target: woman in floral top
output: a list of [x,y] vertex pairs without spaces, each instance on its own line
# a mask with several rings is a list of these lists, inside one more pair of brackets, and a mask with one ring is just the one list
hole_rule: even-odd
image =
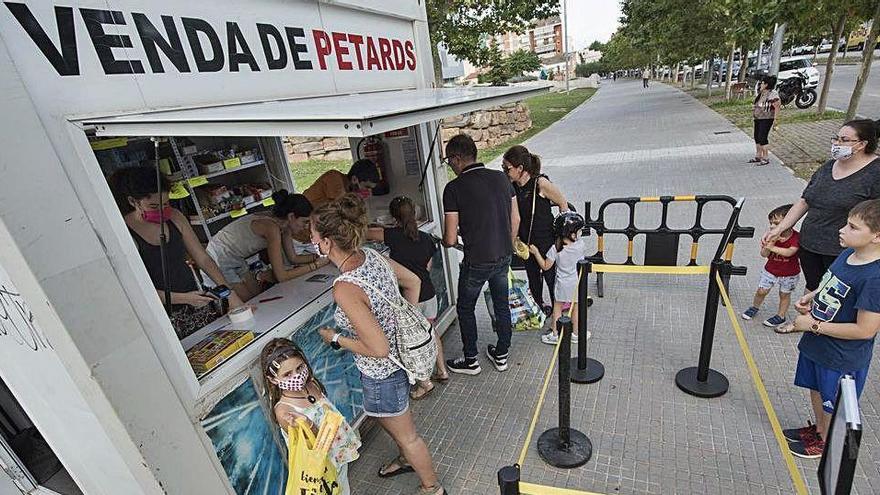
[[781,104],[779,96],[775,89],[777,81],[777,77],[768,75],[762,77],[758,93],[755,98],[753,105],[754,131],[754,138],[756,145],[756,156],[748,162],[759,165],[764,165],[769,164],[768,137],[774,121],[778,114]]

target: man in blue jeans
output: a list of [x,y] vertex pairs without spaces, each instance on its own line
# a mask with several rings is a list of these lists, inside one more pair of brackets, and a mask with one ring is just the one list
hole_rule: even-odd
[[518,231],[519,217],[515,192],[510,181],[503,172],[488,169],[481,163],[477,163],[477,149],[472,139],[463,133],[451,138],[446,146],[446,159],[458,177],[448,183],[443,193],[444,225],[443,243],[448,247],[455,246],[459,232],[463,240],[464,258],[460,268],[458,287],[457,310],[463,345],[463,357],[447,361],[448,370],[457,373],[475,375],[481,372],[478,356],[475,308],[484,284],[488,281],[497,322],[497,345],[488,345],[486,355],[498,371],[506,371],[511,337],[510,310],[508,304],[508,274],[512,251],[512,241]]

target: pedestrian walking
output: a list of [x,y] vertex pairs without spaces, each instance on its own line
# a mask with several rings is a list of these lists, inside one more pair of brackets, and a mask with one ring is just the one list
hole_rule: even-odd
[[344,276],[333,285],[333,297],[337,307],[334,316],[338,330],[327,327],[318,330],[322,339],[336,349],[344,349],[353,353],[355,363],[361,374],[364,414],[375,418],[398,446],[401,454],[383,466],[377,474],[382,478],[415,471],[421,482],[417,492],[421,495],[444,495],[445,491],[438,481],[427,446],[417,432],[409,405],[409,384],[406,371],[396,364],[399,360],[398,346],[389,344],[397,341],[397,324],[396,312],[390,301],[397,300],[401,294],[412,304],[417,305],[421,284],[419,278],[400,264],[386,259],[374,250],[360,247],[366,237],[368,221],[364,201],[354,194],[349,193],[318,208],[311,217],[311,239],[320,255],[328,257]]
[[450,139],[446,146],[446,159],[458,177],[448,183],[443,193],[444,227],[443,244],[448,247],[455,246],[459,232],[463,241],[464,259],[460,266],[457,303],[457,311],[463,346],[463,357],[447,361],[447,368],[452,372],[473,375],[482,372],[478,359],[475,307],[484,284],[488,281],[497,323],[497,345],[488,345],[486,354],[498,372],[507,370],[511,331],[510,309],[508,303],[508,276],[514,239],[517,234],[520,221],[516,195],[512,185],[504,173],[488,169],[477,161],[477,148],[470,136],[459,134]]
[[781,107],[781,102],[778,94],[775,89],[777,78],[773,76],[765,75],[762,79],[758,93],[755,97],[753,104],[754,131],[753,135],[756,145],[756,155],[747,162],[759,165],[769,164],[768,140],[770,131]]
[[865,119],[846,122],[831,139],[831,158],[814,173],[799,199],[795,202],[783,220],[763,236],[762,243],[767,244],[778,239],[783,232],[791,228],[806,215],[801,227],[799,257],[807,291],[814,291],[819,287],[820,279],[843,249],[838,242],[838,232],[846,223],[848,211],[862,201],[880,198],[880,157],[876,156],[880,123]]
[[[533,244],[537,246],[541,254],[546,253],[555,240],[553,228],[554,218],[552,207],[557,205],[560,212],[568,211],[568,203],[564,195],[541,171],[541,162],[540,157],[532,153],[523,145],[517,145],[508,149],[503,156],[502,168],[514,185],[516,193],[520,219],[518,238],[527,245]],[[548,315],[554,296],[554,283],[556,271],[555,266],[543,272],[538,265],[536,255],[530,254],[525,263],[530,292],[537,303]],[[545,280],[549,290],[551,304],[545,304],[543,296]]]
[[643,88],[648,88],[649,86],[648,81],[649,83],[650,73],[650,69],[646,68],[642,70],[642,75],[641,73],[643,84]]

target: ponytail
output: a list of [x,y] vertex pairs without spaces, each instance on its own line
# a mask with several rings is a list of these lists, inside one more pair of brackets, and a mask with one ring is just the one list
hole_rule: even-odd
[[416,220],[416,211],[415,206],[412,200],[405,196],[400,196],[393,199],[390,205],[389,209],[392,216],[402,228],[406,237],[413,241],[418,241],[419,237],[419,232]]

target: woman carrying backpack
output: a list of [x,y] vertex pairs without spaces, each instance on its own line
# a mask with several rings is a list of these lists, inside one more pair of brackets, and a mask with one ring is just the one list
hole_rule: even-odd
[[360,247],[366,238],[367,224],[366,208],[362,200],[353,194],[347,194],[318,208],[311,216],[311,238],[320,256],[327,256],[343,275],[333,286],[333,295],[337,308],[334,316],[341,333],[331,328],[321,328],[319,332],[324,341],[337,349],[343,348],[353,353],[355,362],[362,376],[364,413],[375,418],[400,448],[400,455],[383,466],[377,474],[382,478],[415,471],[420,480],[419,495],[445,495],[445,491],[438,481],[427,446],[417,432],[409,405],[409,384],[406,371],[396,364],[400,357],[395,345],[397,341],[397,314],[390,301],[403,297],[413,305],[417,305],[421,284],[419,278],[400,264],[386,259],[374,250]]

